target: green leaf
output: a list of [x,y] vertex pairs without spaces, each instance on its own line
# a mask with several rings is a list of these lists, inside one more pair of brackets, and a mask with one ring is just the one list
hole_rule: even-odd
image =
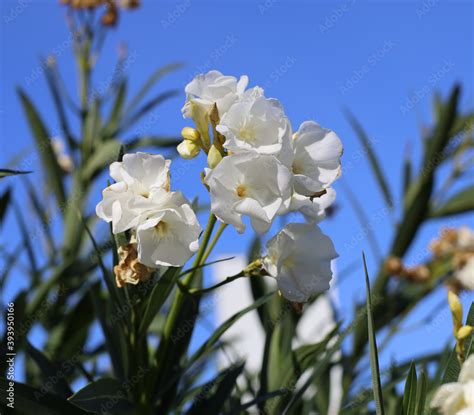
[[230,395],[236,384],[237,377],[242,373],[244,366],[244,362],[230,367],[219,373],[213,382],[216,386],[214,389],[212,384],[208,383],[201,393],[195,397],[194,402],[188,413],[190,415],[199,415],[203,414],[210,415],[218,415],[223,413],[222,409],[224,405],[229,399]]
[[450,131],[451,132],[456,119],[457,108],[460,92],[461,90],[459,84],[453,88],[453,90],[446,104],[444,105],[432,137],[427,142],[427,146],[424,157],[423,168],[422,175],[430,175],[437,167],[442,157],[442,154],[451,137]]
[[65,373],[64,369],[53,363],[39,350],[34,347],[31,343],[27,341],[27,350],[28,354],[36,363],[41,371],[41,375],[46,383],[53,378],[55,382],[49,382],[57,395],[66,398],[70,396],[73,393],[64,377],[69,373]]
[[[346,337],[353,329],[353,325],[349,325],[342,333],[338,333],[339,325],[335,325],[337,326],[330,332],[325,337],[321,342],[310,345],[303,346],[295,351],[295,368],[287,373],[283,385],[288,388],[292,389],[303,373],[310,368],[314,369],[312,373],[304,384],[293,395],[281,413],[285,415],[289,414],[290,409],[301,400],[305,392],[310,386],[314,384],[314,379],[318,378],[331,364],[334,359],[334,354],[340,352],[342,343]],[[283,402],[282,398],[278,398],[272,403],[272,407],[276,408]],[[328,345],[331,342],[333,342],[329,348]]]
[[146,95],[151,89],[161,78],[167,74],[176,70],[183,66],[181,63],[174,63],[165,66],[157,70],[151,75],[133,98],[130,103],[126,108],[125,113],[131,113],[139,105]]
[[30,234],[22,213],[23,212],[16,203],[13,202],[14,210],[22,238],[27,254],[31,269],[31,274],[35,283],[39,275],[37,263],[35,254],[36,250],[33,248]]
[[213,347],[225,332],[237,321],[242,317],[249,312],[259,308],[261,306],[266,303],[269,299],[273,297],[275,293],[271,292],[261,298],[251,305],[234,314],[223,323],[216,329],[208,340],[191,356],[187,362],[187,366],[191,366],[193,364],[198,360],[209,353],[213,348]]
[[126,396],[125,392],[122,388],[120,382],[112,378],[103,378],[89,384],[71,396],[68,400],[79,408],[95,413],[104,413],[104,408],[107,408],[107,413],[111,412],[118,413],[130,411],[132,407]]
[[100,113],[100,100],[95,99],[90,106],[86,114],[84,122],[84,129],[82,145],[82,149],[85,161],[87,160],[93,152],[93,148],[97,145],[97,142],[101,140],[100,133],[101,124]]
[[77,145],[73,137],[70,129],[68,120],[66,114],[65,107],[61,96],[59,84],[60,84],[59,75],[49,64],[44,65],[46,78],[53,100],[59,119],[60,124],[61,128],[66,136],[69,146],[73,148]]
[[136,110],[136,112],[130,115],[123,120],[117,130],[111,134],[114,135],[121,133],[125,131],[135,124],[141,118],[148,113],[157,106],[161,104],[169,99],[179,95],[180,91],[176,90],[171,90],[159,94],[147,102],[142,106]]
[[127,374],[128,356],[126,342],[124,336],[124,327],[117,322],[115,327],[110,322],[111,318],[107,304],[101,296],[100,289],[100,283],[96,283],[90,290],[94,307],[94,310],[98,318],[104,335],[105,343],[112,365],[116,377],[124,381],[127,380],[126,372]]
[[[473,332],[469,338],[465,340],[465,354],[466,358],[470,356],[474,351],[474,334]],[[474,302],[472,302],[468,313],[466,321],[466,325],[468,325],[474,327]]]
[[372,303],[370,289],[370,282],[366,264],[365,255],[362,254],[364,266],[366,289],[366,307],[368,327],[369,348],[373,390],[376,407],[376,415],[384,415],[384,407],[380,375],[376,339],[372,311]]
[[354,116],[348,111],[346,111],[346,115],[350,123],[362,145],[366,153],[374,174],[377,182],[381,190],[386,203],[389,207],[393,207],[393,199],[387,182],[379,162],[372,147],[370,140],[362,126]]
[[56,197],[58,206],[64,206],[66,199],[64,187],[62,180],[63,173],[59,165],[50,140],[50,135],[45,126],[36,109],[26,94],[20,89],[17,90],[20,97],[22,105],[29,123],[30,129],[36,142],[37,149],[47,176],[49,185]]
[[6,169],[0,169],[0,178],[2,178],[14,175],[28,174],[32,172],[30,171],[22,171]]
[[458,360],[456,351],[453,348],[450,355],[444,372],[443,379],[442,383],[456,382],[458,380],[460,369],[461,368]]
[[412,162],[408,155],[406,155],[404,159],[403,168],[403,192],[404,198],[408,192],[412,182],[413,176],[412,178],[413,173],[412,171],[413,169]]
[[2,223],[4,218],[11,199],[11,190],[9,186],[1,195],[0,198],[0,224]]
[[172,267],[168,269],[155,285],[148,298],[146,301],[146,307],[141,320],[139,331],[139,336],[145,336],[149,327],[156,316],[159,312],[172,291],[180,275],[181,267],[177,268]]
[[113,303],[116,309],[120,309],[124,301],[124,297],[121,291],[116,287],[115,282],[110,273],[105,266],[102,257],[102,253],[99,248],[93,236],[84,219],[82,217],[83,225],[93,245],[98,261],[102,274],[104,281],[107,287]]
[[89,334],[89,329],[95,318],[92,299],[88,291],[85,291],[77,303],[62,319],[61,324],[57,325],[54,330],[49,333],[48,349],[51,356],[54,356],[56,360],[67,360],[76,357],[82,350]]
[[45,238],[48,244],[49,252],[54,255],[55,249],[54,241],[52,233],[50,228],[51,222],[48,214],[45,209],[42,205],[39,199],[35,190],[30,181],[25,179],[25,182],[29,198],[34,211],[36,214],[41,225],[41,231],[45,233]]
[[423,415],[426,401],[427,389],[427,379],[426,372],[423,370],[421,373],[418,385],[416,403],[416,412],[415,410],[416,415]]
[[121,143],[115,140],[108,140],[97,147],[90,157],[87,160],[82,170],[81,174],[82,180],[86,183],[98,174],[102,172],[104,168],[108,167],[111,163],[117,160],[117,156],[121,147]]
[[429,218],[437,218],[464,213],[474,210],[474,186],[470,186],[460,191],[447,201],[441,206],[429,212]]
[[127,85],[126,78],[120,82],[118,87],[115,100],[108,120],[106,124],[104,133],[103,134],[105,138],[109,137],[109,133],[116,131],[120,121],[122,114],[123,106],[125,101],[127,89]]
[[403,415],[415,415],[415,412],[417,400],[417,378],[416,369],[414,363],[412,363],[409,371],[405,385],[403,400]]
[[[14,390],[14,413],[21,414],[52,415],[84,415],[89,413],[77,407],[53,394],[45,393],[41,390],[18,382],[12,382],[0,376],[0,401],[6,406],[9,402],[9,394],[8,389],[12,387]],[[10,383],[14,383],[13,387]]]

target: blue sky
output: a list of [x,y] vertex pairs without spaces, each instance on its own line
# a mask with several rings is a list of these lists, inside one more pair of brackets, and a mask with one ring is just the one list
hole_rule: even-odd
[[[107,40],[102,57],[98,63],[96,85],[105,84],[110,78],[120,42],[126,41],[131,59],[128,69],[132,91],[137,89],[154,69],[167,63],[179,61],[186,63],[183,69],[167,77],[157,88],[183,88],[194,74],[214,69],[236,76],[247,73],[251,84],[265,87],[266,95],[280,99],[295,128],[305,119],[312,119],[337,132],[344,144],[344,183],[361,201],[383,252],[387,250],[398,213],[387,214],[362,150],[343,113],[344,108],[350,109],[366,128],[383,167],[398,205],[401,191],[401,168],[404,155],[408,154],[416,161],[420,159],[420,129],[432,121],[432,93],[439,90],[444,97],[456,81],[463,85],[461,109],[474,108],[473,85],[473,3],[468,1],[289,1],[280,0],[223,2],[183,0],[174,2],[145,0],[141,9],[122,14],[119,26]],[[24,87],[41,109],[54,134],[59,128],[38,59],[53,53],[71,92],[75,93],[75,72],[63,8],[55,1],[37,0],[3,0],[1,4],[1,98],[0,105],[1,165],[5,166],[24,149],[34,171],[38,161],[31,155],[32,141],[15,92],[15,85]],[[364,230],[360,226],[345,194],[342,183],[337,183],[339,209],[336,216],[322,224],[323,230],[332,237],[340,255],[337,266],[340,270],[360,259],[361,250],[366,250],[370,271],[374,274],[377,267]],[[445,312],[438,325],[400,336],[382,356],[386,363],[391,357],[404,358],[422,350],[431,350],[445,343],[450,333],[450,317]],[[138,125],[137,130],[154,133],[177,134],[188,122],[181,117],[180,110],[184,100],[184,91],[181,96],[168,102],[153,115]],[[190,199],[196,196],[206,197],[204,190],[195,184],[205,161],[201,158],[189,162],[175,160],[173,188],[182,190]],[[362,272],[354,272],[340,286],[342,315],[348,315],[355,299],[364,296]],[[414,263],[427,257],[426,244],[437,233],[443,220],[424,227],[407,259]],[[240,251],[252,237],[250,231],[241,237],[229,228],[217,253]],[[415,322],[443,299],[444,293],[440,292],[418,311],[409,323]],[[24,282],[20,275],[10,279],[3,301],[7,301]],[[2,236],[16,238],[13,214],[9,214]],[[458,216],[448,226],[473,223],[472,217]],[[100,197],[96,192],[89,201],[91,210]],[[21,191],[17,191],[17,199],[22,200]],[[406,347],[408,335],[411,348]],[[465,297],[466,304],[473,299]]]

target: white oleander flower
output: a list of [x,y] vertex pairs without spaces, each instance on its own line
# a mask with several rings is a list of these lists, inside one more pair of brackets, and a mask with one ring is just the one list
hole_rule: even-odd
[[224,144],[225,148],[234,153],[240,153],[248,151],[253,151],[260,154],[280,156],[280,160],[287,164],[291,158],[291,125],[281,105],[278,100],[265,98],[261,89],[257,87],[246,92],[241,99],[233,104],[230,108],[221,118],[216,128],[226,139]]
[[474,291],[474,256],[471,256],[467,261],[460,269],[455,272],[455,279],[460,283],[462,287],[466,290]]
[[152,208],[141,214],[136,229],[136,234],[138,250],[138,258],[139,262],[149,267],[166,266],[182,266],[199,249],[199,236],[201,232],[201,227],[194,212],[188,202],[180,192],[168,192],[163,189],[151,195]]
[[471,355],[463,364],[459,375],[458,382],[454,382],[443,384],[436,392],[431,402],[431,407],[440,409],[441,413],[444,415],[472,415],[474,412],[474,355]]
[[205,181],[210,188],[211,202],[211,210],[221,222],[233,225],[240,234],[246,229],[242,219],[242,214],[250,217],[252,226],[257,233],[263,233],[267,231],[276,215],[286,213],[291,202],[292,177],[291,172],[278,160],[272,156],[264,156],[253,153],[245,153],[224,157],[220,163],[212,170],[207,170]]
[[248,82],[248,77],[244,75],[238,80],[232,76],[225,76],[220,72],[216,70],[212,70],[207,73],[198,75],[189,83],[185,86],[186,98],[186,102],[182,110],[184,118],[195,118],[195,115],[199,115],[207,113],[211,110],[214,104],[216,104],[220,116],[222,116],[246,89]]
[[291,223],[286,226],[267,243],[267,255],[264,259],[264,267],[269,274],[277,280],[279,289],[284,297],[293,302],[306,302],[311,295],[325,291],[329,289],[329,283],[332,277],[331,260],[338,257],[331,239],[322,233],[319,227],[313,224]]
[[308,222],[318,223],[326,217],[326,209],[330,207],[334,203],[336,196],[335,190],[331,188],[327,188],[321,196],[311,198],[297,193],[293,194],[290,207],[290,211],[300,211]]
[[341,164],[340,160],[343,149],[342,144],[338,136],[332,131],[321,127],[316,123],[312,121],[305,121],[301,125],[293,138],[293,142],[294,156],[292,164],[292,168],[294,175],[294,184],[296,192],[303,195],[310,196],[327,188],[338,178],[341,172]]
[[110,165],[110,175],[116,182],[102,191],[103,199],[96,207],[96,214],[105,221],[112,224],[113,232],[120,233],[137,225],[140,213],[151,207],[150,200],[153,193],[162,189],[169,190],[169,167],[171,162],[160,155],[155,155],[140,152],[124,155],[122,162],[115,162]]

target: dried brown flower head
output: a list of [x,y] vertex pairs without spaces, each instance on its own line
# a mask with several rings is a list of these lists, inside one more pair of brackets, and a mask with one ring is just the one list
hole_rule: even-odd
[[150,279],[153,269],[149,268],[138,261],[137,247],[136,243],[130,243],[130,244],[119,247],[118,252],[120,260],[118,265],[114,266],[114,271],[116,278],[116,283],[119,288],[123,287],[127,283],[135,285],[140,282],[144,282]]

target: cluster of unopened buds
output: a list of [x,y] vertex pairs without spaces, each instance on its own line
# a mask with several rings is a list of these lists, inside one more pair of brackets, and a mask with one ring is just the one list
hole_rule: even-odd
[[[248,216],[252,227],[259,235],[267,232],[277,216],[297,211],[303,214],[305,223],[289,223],[267,243],[267,254],[259,263],[266,274],[276,278],[280,292],[292,302],[306,302],[311,295],[327,290],[332,276],[331,261],[338,256],[329,237],[323,234],[317,224],[325,217],[325,210],[335,201],[335,192],[330,186],[341,174],[342,143],[336,134],[312,121],[305,121],[294,134],[291,124],[278,100],[265,97],[263,89],[256,87],[247,89],[248,79],[243,75],[239,80],[216,71],[196,76],[185,88],[187,99],[182,111],[183,116],[194,120],[195,128],[185,127],[182,132],[183,142],[179,144],[178,151],[183,158],[190,159],[206,153],[208,167],[204,169],[202,180],[210,194],[212,214],[222,223],[234,226],[240,234],[247,228],[243,218]],[[103,191],[103,200],[97,207],[97,214],[112,225],[114,234],[130,230],[136,236],[137,260],[147,267],[182,266],[198,248],[201,228],[193,211],[180,192],[170,192],[169,161],[158,155],[138,153],[125,155],[122,162],[112,163],[109,172],[116,182]]]
[[431,270],[435,269],[435,265],[443,264],[442,269],[453,275],[447,279],[446,283],[449,289],[454,292],[458,292],[462,290],[470,291],[474,290],[474,232],[466,226],[457,229],[451,228],[446,228],[441,231],[439,238],[432,240],[429,247],[434,257],[427,264],[423,264],[411,267],[404,265],[401,258],[392,256],[388,258],[385,264],[385,271],[390,274],[418,283],[424,283],[428,281],[433,274]]
[[429,268],[425,265],[419,265],[411,267],[408,267],[403,264],[402,259],[398,257],[390,256],[385,263],[385,268],[386,272],[392,275],[399,277],[404,278],[410,281],[419,283],[423,283],[429,280],[430,274]]
[[71,0],[60,0],[60,3],[64,5],[68,5],[74,9],[86,9],[90,10],[105,6],[105,11],[100,19],[103,26],[113,26],[117,23],[119,14],[119,7],[126,9],[134,9],[140,7],[140,0]]

